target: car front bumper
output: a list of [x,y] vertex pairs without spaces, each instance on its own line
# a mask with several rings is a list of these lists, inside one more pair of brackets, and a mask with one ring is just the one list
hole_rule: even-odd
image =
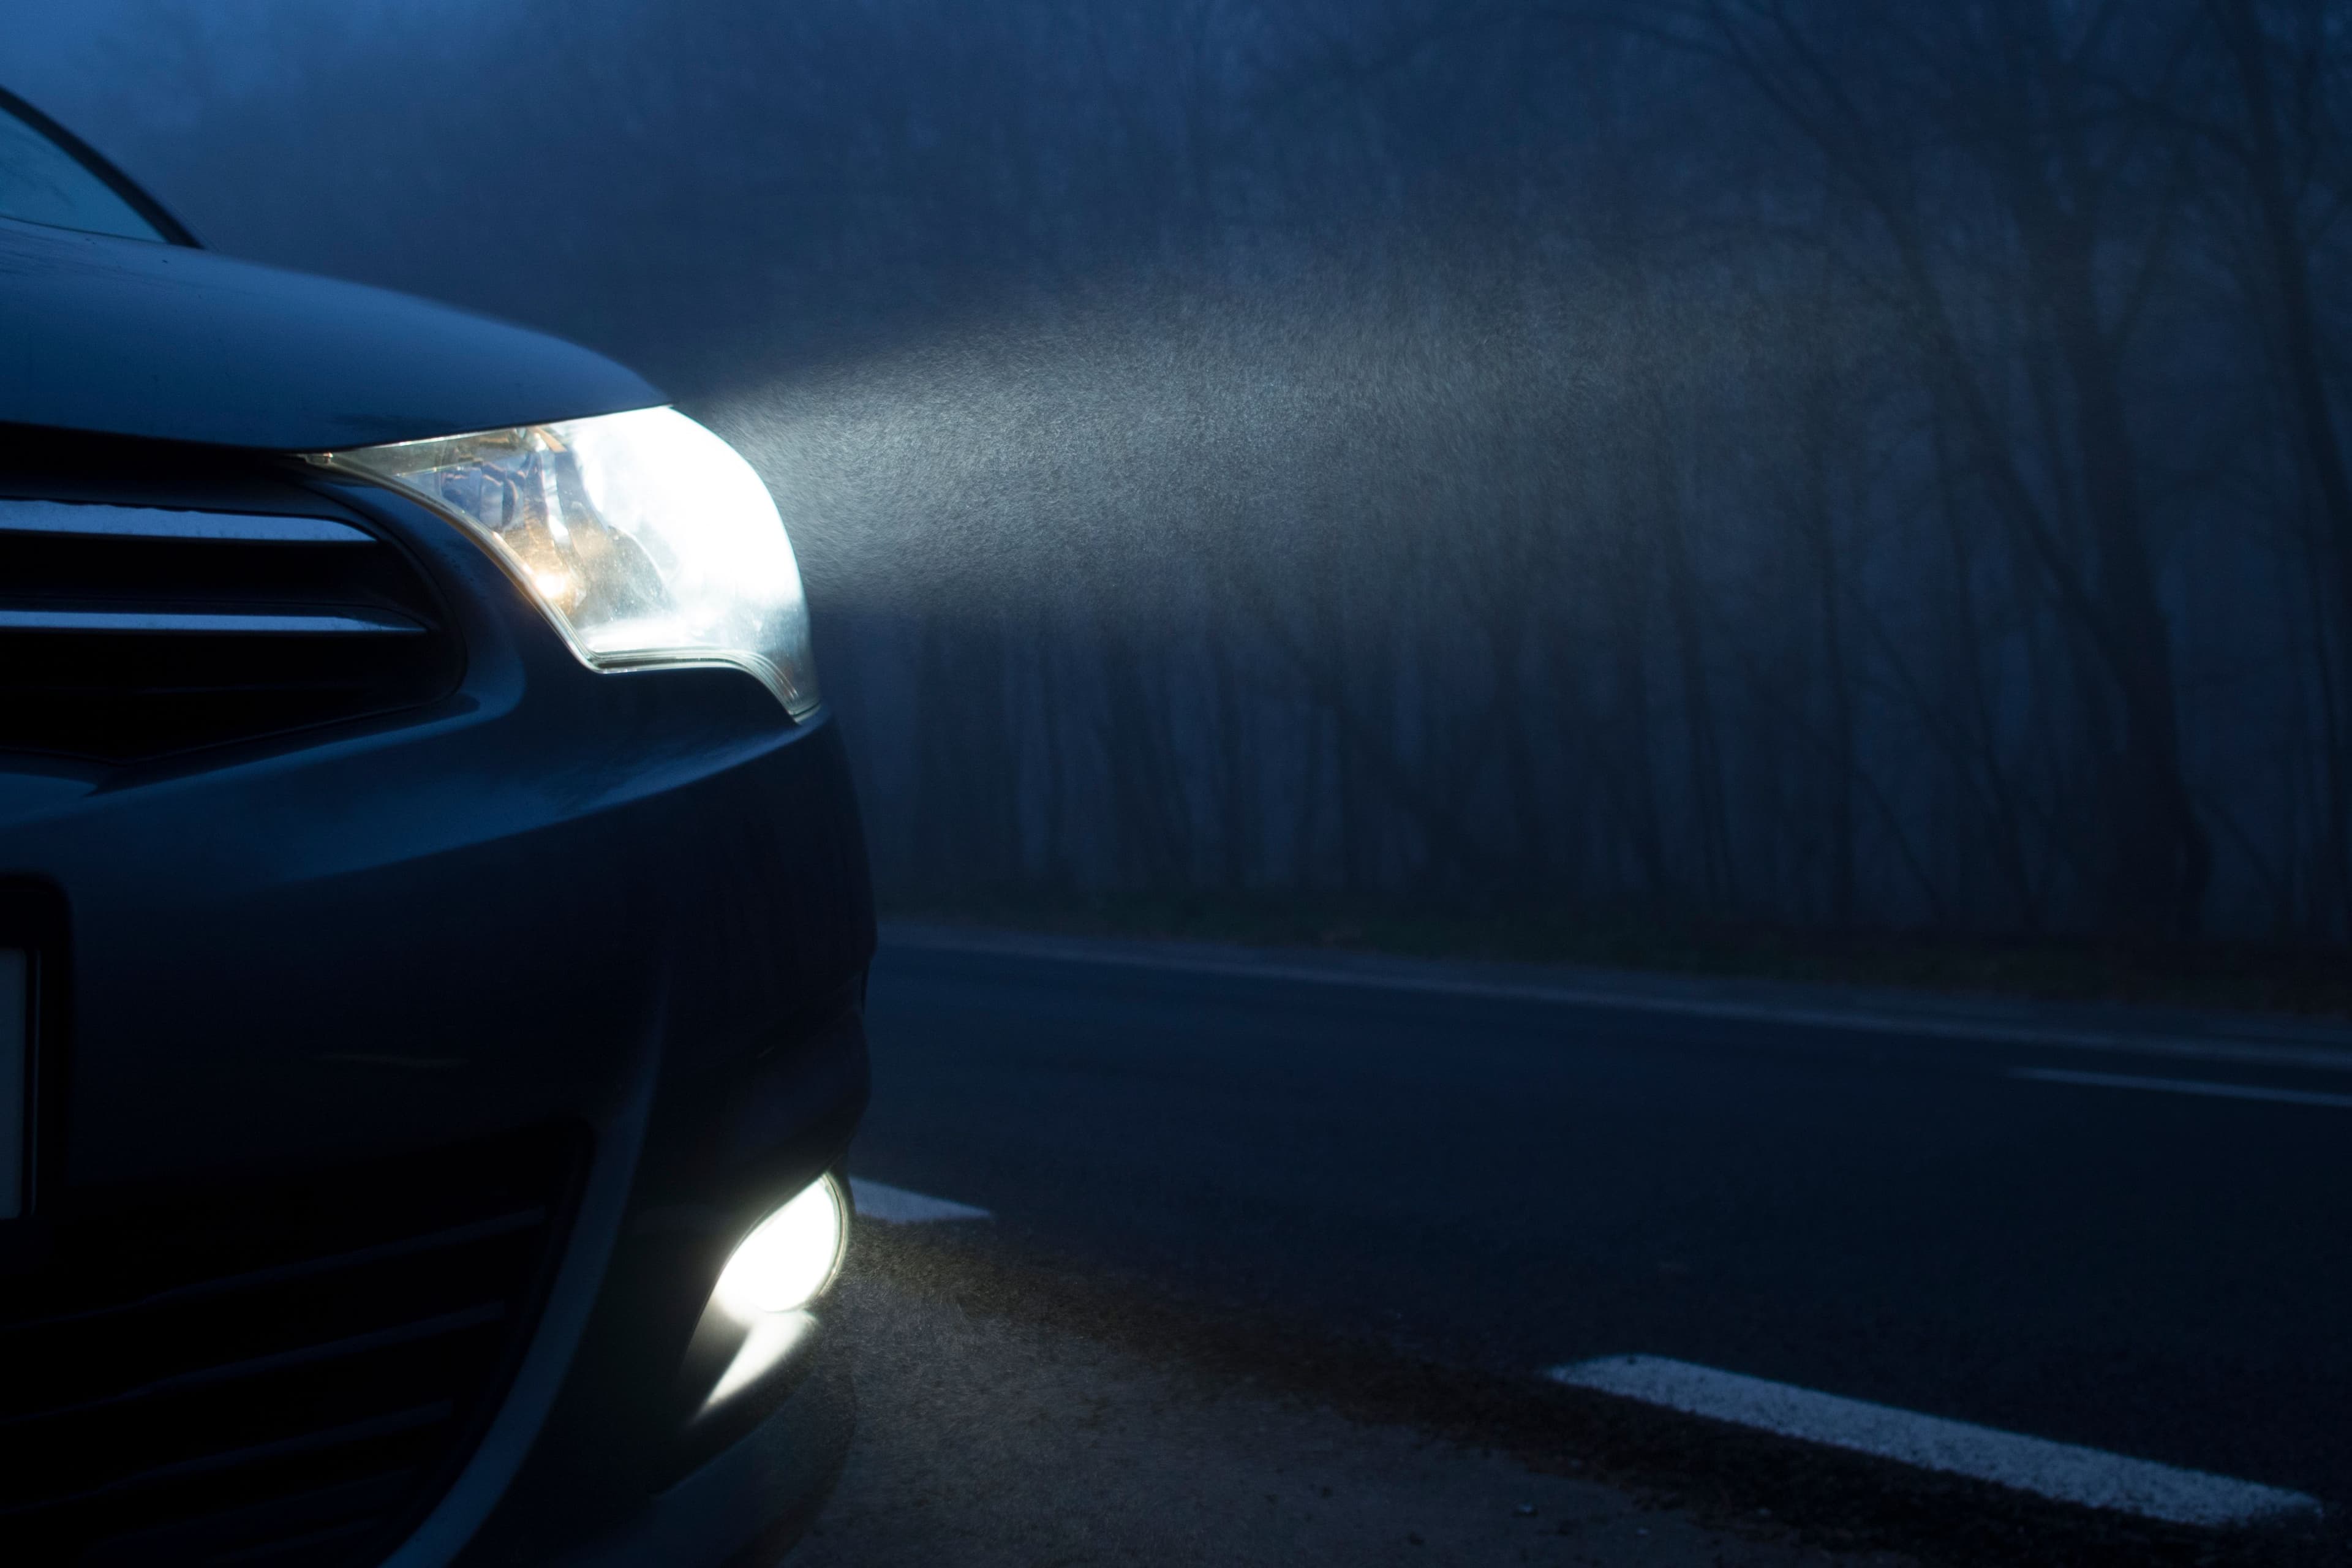
[[0,887],[47,910],[33,1215],[0,1228],[0,1289],[37,1275],[89,1215],[131,1213],[163,1196],[404,1158],[531,1128],[577,1129],[584,1156],[530,1319],[492,1405],[400,1527],[392,1563],[606,1561],[617,1543],[642,1539],[664,1563],[719,1562],[813,1508],[847,1441],[847,1384],[824,1337],[730,1408],[701,1417],[679,1369],[725,1254],[765,1211],[842,1162],[867,1094],[861,993],[874,931],[860,834],[839,735],[824,714],[795,726],[749,676],[714,668],[598,675],[581,667],[468,541],[393,497],[352,489],[341,500],[418,554],[455,605],[468,659],[460,689],[428,710],[123,769],[0,758]]

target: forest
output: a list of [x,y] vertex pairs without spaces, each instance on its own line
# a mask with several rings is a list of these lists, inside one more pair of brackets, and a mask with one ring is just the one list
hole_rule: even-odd
[[419,291],[566,333],[637,364],[761,466],[794,533],[817,619],[822,677],[852,741],[877,879],[889,899],[938,901],[1011,889],[1355,894],[1580,910],[1658,909],[1794,927],[2341,944],[2352,935],[2352,9],[2326,0],[724,0],[180,8],[105,0],[102,25],[19,38],[8,82],[113,154],[223,249]]

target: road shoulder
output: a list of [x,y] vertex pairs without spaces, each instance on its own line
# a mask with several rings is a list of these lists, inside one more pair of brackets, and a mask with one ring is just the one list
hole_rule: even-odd
[[1433,960],[1210,942],[1065,936],[935,922],[892,920],[881,923],[882,952],[972,954],[1097,967],[1577,1007],[1626,1010],[1860,1034],[1901,1035],[2088,1053],[2236,1062],[2352,1075],[2352,1026],[2245,1015],[2116,1005],[2044,1002],[1757,980],[1627,972],[1565,966]]

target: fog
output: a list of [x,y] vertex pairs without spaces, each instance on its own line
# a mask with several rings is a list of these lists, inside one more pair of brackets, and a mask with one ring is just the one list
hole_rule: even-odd
[[818,620],[820,668],[850,736],[885,894],[909,900],[1020,888],[1304,890],[1861,928],[2342,941],[2352,929],[2352,462],[2345,453],[2352,20],[2323,0],[1932,0],[1873,8],[1776,0],[1624,5],[1404,0],[857,0],[168,5],[114,0],[17,17],[0,80],[77,128],[226,251],[418,291],[562,332],[634,363],[760,464],[795,531]]

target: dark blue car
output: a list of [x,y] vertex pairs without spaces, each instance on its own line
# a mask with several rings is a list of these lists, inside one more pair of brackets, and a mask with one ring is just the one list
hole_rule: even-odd
[[841,1163],[868,1092],[861,994],[874,932],[862,844],[841,746],[815,685],[799,577],[782,521],[749,464],[626,369],[566,342],[400,296],[210,255],[120,174],[20,101],[0,99],[0,1563],[714,1563],[773,1554],[807,1521],[848,1443],[851,1391],[824,1321],[850,1220]]

